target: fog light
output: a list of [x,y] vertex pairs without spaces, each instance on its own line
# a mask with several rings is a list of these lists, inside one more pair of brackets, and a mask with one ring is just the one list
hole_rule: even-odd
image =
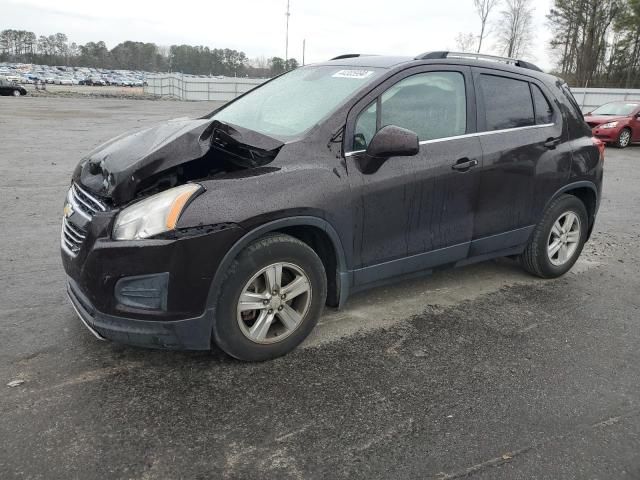
[[167,304],[169,275],[168,271],[163,273],[138,276],[124,277],[117,281],[115,288],[115,297],[119,304],[135,308],[159,310],[167,311]]

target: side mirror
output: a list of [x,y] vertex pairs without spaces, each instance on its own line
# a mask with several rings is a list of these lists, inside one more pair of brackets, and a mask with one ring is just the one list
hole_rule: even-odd
[[411,156],[416,155],[419,151],[419,142],[417,134],[410,130],[393,125],[389,125],[380,129],[372,138],[366,150],[366,154],[371,157],[378,158],[386,158],[394,156]]

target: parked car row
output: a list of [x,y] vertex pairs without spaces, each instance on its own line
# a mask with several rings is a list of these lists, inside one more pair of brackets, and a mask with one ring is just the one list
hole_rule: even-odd
[[112,70],[83,67],[49,66],[45,65],[0,63],[0,76],[10,82],[25,84],[41,83],[63,85],[82,85],[103,86],[110,85],[128,87],[139,87],[144,86],[147,72],[123,70]]

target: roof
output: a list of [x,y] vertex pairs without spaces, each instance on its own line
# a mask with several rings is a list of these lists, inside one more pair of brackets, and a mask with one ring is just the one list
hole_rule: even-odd
[[[524,74],[547,80],[554,77],[539,70],[535,66],[522,61],[522,66],[518,66],[511,63],[505,63],[491,59],[500,59],[500,57],[492,57],[488,56],[479,59],[463,57],[453,56],[442,58],[423,58],[403,56],[366,55],[364,54],[346,54],[327,61],[315,65],[333,65],[355,67],[366,67],[391,69],[403,65],[461,65],[500,70],[515,73]],[[448,53],[446,52],[433,52],[436,53]]]

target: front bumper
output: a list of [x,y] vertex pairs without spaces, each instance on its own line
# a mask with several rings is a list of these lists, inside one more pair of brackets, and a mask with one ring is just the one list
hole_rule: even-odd
[[203,315],[193,318],[174,321],[160,321],[140,320],[106,314],[99,312],[82,292],[74,280],[68,277],[67,294],[74,309],[82,322],[98,339],[107,340],[138,346],[154,348],[189,350],[209,350],[211,345],[211,313],[207,310]]
[[182,229],[169,238],[128,241],[112,241],[109,234],[113,219],[113,212],[97,212],[85,228],[86,236],[75,253],[62,248],[62,262],[68,278],[67,292],[72,304],[83,322],[97,337],[139,346],[178,349],[210,349],[212,318],[209,295],[213,278],[225,254],[245,230],[234,224],[228,224]]
[[611,143],[616,142],[619,136],[620,132],[620,128],[606,129],[595,128],[591,131],[595,137],[606,143]]

